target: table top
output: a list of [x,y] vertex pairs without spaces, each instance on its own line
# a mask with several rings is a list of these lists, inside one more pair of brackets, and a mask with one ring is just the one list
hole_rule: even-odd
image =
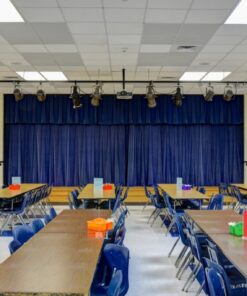
[[106,219],[111,217],[112,210],[101,210],[94,209],[90,210],[77,210],[72,212],[71,214],[71,210],[65,210],[50,223],[40,231],[43,233],[65,233],[63,232],[70,233],[86,233],[88,232],[87,227],[87,221],[90,220],[100,217],[100,218],[104,218]]
[[242,239],[242,237],[239,237],[233,236],[229,234],[211,234],[210,237],[221,250],[225,255],[240,272],[246,277],[247,277],[247,241]]
[[192,219],[201,230],[210,235],[211,234],[228,234],[229,232],[228,227],[228,223],[231,222],[238,222],[242,221],[243,217],[232,210],[185,210],[186,214]]
[[115,199],[115,188],[114,184],[110,184],[112,185],[112,190],[104,190],[99,192],[94,190],[94,185],[92,184],[87,184],[80,193],[78,197],[78,199],[85,199],[89,200],[90,199],[94,200],[101,199]]
[[[66,210],[60,214],[24,245],[5,261],[0,266],[0,294],[7,294],[16,293],[19,295],[35,294],[44,295],[56,294],[63,295],[88,295],[95,271],[103,243],[103,238],[91,238],[86,232],[82,231],[78,228],[78,232],[61,232],[45,231],[45,229],[55,224],[60,223],[65,225],[70,219],[78,221],[83,217],[84,220],[95,218],[96,212],[100,215],[101,210],[86,210],[82,211],[70,210]],[[108,215],[108,211],[103,211],[103,215]]]
[[247,190],[247,184],[230,184],[244,190]]
[[46,185],[47,184],[24,184],[24,183],[20,185],[20,190],[10,190],[8,187],[3,189],[0,189],[0,199],[12,199],[24,194],[30,191],[37,189]]
[[204,199],[209,199],[211,198],[206,195],[201,193],[195,189],[193,187],[191,190],[187,190],[177,191],[176,186],[176,184],[158,184],[159,188],[163,191],[167,193],[169,197],[175,200],[180,200],[195,199],[199,200]]

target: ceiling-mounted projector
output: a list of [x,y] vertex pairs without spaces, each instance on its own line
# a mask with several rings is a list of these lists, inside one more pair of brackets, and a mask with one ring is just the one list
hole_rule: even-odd
[[119,92],[117,92],[117,96],[116,94],[117,99],[128,100],[132,99],[133,95],[133,93],[131,92],[127,92],[125,89],[125,69],[122,69],[123,85],[123,90]]
[[133,95],[133,94],[132,92],[128,92],[124,90],[123,90],[119,92],[117,92],[117,99],[121,99],[126,100],[132,99]]

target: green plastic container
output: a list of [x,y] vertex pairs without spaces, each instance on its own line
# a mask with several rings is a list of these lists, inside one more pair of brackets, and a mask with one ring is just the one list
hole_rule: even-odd
[[229,223],[229,233],[236,236],[243,236],[243,222],[238,222],[240,223]]

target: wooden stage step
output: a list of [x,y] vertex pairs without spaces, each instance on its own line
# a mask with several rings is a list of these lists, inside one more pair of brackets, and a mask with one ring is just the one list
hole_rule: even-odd
[[[62,204],[60,205],[68,204],[68,196],[76,187],[68,187],[62,186],[60,187],[53,187],[50,197],[51,202],[54,204]],[[130,187],[128,196],[127,200],[127,204],[144,204],[148,201],[145,195],[144,188],[140,186],[140,187],[134,186],[136,187]],[[211,196],[214,194],[218,193],[218,187],[216,186],[205,186],[207,196]],[[226,198],[225,201],[227,203],[231,202],[231,199]],[[153,191],[152,187],[147,187],[152,191]]]

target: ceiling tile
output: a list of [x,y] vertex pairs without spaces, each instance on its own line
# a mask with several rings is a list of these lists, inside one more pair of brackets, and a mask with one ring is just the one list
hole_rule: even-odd
[[246,53],[247,51],[247,44],[243,45],[245,44],[241,45],[243,44],[236,46],[233,50],[232,52],[239,53]]
[[144,24],[143,34],[142,41],[143,44],[172,44],[178,31],[179,31],[180,25],[176,24]]
[[167,44],[142,44],[140,50],[140,52],[151,52],[156,53],[169,52],[171,48],[171,45]]
[[113,0],[103,0],[103,6],[106,7],[115,8],[113,7],[122,8],[145,8],[146,6],[146,0],[137,0],[131,1]]
[[48,53],[22,53],[23,56],[31,65],[36,66],[56,66],[56,63],[52,55]]
[[148,9],[146,15],[145,19],[145,23],[163,23],[174,24],[172,23],[178,24],[182,23],[186,15],[187,11],[185,10],[178,10],[158,9]]
[[79,44],[77,45],[78,49],[80,52],[89,53],[107,52],[108,52],[108,46],[106,45],[101,44],[101,46],[95,45]]
[[80,66],[76,65],[78,66],[60,66],[61,70],[64,71],[74,71],[72,72],[77,71],[86,71],[86,68],[84,66]]
[[102,23],[93,23],[81,22],[79,22],[74,23],[68,23],[68,26],[72,34],[106,34],[105,25],[102,21]]
[[74,42],[66,24],[62,23],[33,23],[32,26],[37,34],[43,42],[43,43],[50,44],[71,44]]
[[232,45],[207,45],[202,49],[201,53],[218,53],[216,52],[224,53],[224,52],[226,53],[231,51],[232,50],[234,46]]
[[188,9],[190,6],[192,2],[192,0],[182,0],[184,1],[178,0],[148,0],[148,8],[157,8],[174,9]]
[[125,22],[132,23],[143,23],[144,19],[145,10],[143,9],[121,9],[107,8],[104,10],[105,14],[105,18],[107,22],[114,22],[121,23]]
[[31,52],[35,53],[38,53],[47,52],[47,50],[43,44],[15,44],[14,46],[18,52],[19,51],[21,53],[30,53],[28,52],[33,53]]
[[38,72],[45,71],[52,71],[56,72],[57,71],[61,71],[60,67],[58,66],[35,66],[36,71],[40,71]]
[[223,24],[222,27],[221,25],[217,31],[217,34],[220,35],[242,35],[247,36],[247,25],[245,24],[238,25],[236,24]]
[[107,42],[107,36],[102,34],[103,35],[90,35],[78,34],[74,34],[73,36],[76,43],[79,44],[106,44]]
[[185,21],[185,23],[189,23],[206,24],[220,24],[226,20],[230,13],[230,11],[228,10],[208,10],[204,9],[206,10],[190,10],[187,15]]
[[110,44],[109,47],[109,51],[112,53],[121,53],[125,52],[130,53],[138,53],[139,51],[139,45],[127,44]]
[[12,0],[12,3],[17,7],[35,7],[39,8],[44,7],[57,7],[57,3],[56,0],[23,0]]
[[65,18],[67,22],[93,22],[91,23],[100,22],[104,22],[103,14],[102,9],[94,8],[62,8],[63,13]]
[[107,29],[107,33],[110,34],[130,34],[131,31],[131,34],[142,34],[143,26],[143,24],[141,23],[106,23]]
[[54,53],[53,56],[58,65],[63,66],[74,66],[83,65],[82,60],[79,53]]
[[45,44],[45,45],[49,52],[57,53],[61,52],[59,53],[73,53],[78,52],[78,51],[75,45],[73,44]]
[[194,9],[209,9],[213,10],[222,9],[232,9],[236,7],[236,6],[239,2],[239,0],[216,0],[218,1],[212,0],[206,0],[208,1],[202,0],[194,0],[191,8]]
[[[175,41],[176,44],[187,45],[203,45],[207,43],[208,41],[213,35],[218,28],[218,25],[214,24],[184,24],[177,35]],[[200,32],[200,34],[197,33]]]
[[0,34],[5,40],[11,44],[22,44],[26,43],[31,44],[39,44],[40,40],[30,25],[26,23],[17,23],[19,24],[14,23],[10,23],[6,24],[7,23],[1,23],[0,28]]
[[140,44],[141,40],[141,35],[132,35],[128,34],[130,35],[108,35],[108,39],[110,44]]
[[15,48],[7,44],[0,44],[0,52],[5,53],[12,53],[16,52]]
[[94,8],[99,7],[99,8],[102,7],[102,1],[100,0],[57,0],[57,1],[61,7],[94,7]]
[[235,45],[241,42],[244,38],[244,36],[238,35],[216,35],[212,37],[209,42],[210,45]]
[[105,60],[109,60],[109,54],[107,53],[80,53],[80,55],[84,62],[86,59],[87,61],[92,60],[98,61]]
[[215,61],[223,59],[226,55],[226,53],[216,52],[218,53],[201,53],[198,55],[197,55],[196,59],[201,60],[209,60],[207,61],[214,60],[212,61],[216,60]]
[[63,16],[59,8],[19,8],[19,11],[24,19],[29,22],[36,22],[34,23],[41,22],[55,22],[53,23],[59,22],[63,22],[64,20]]

